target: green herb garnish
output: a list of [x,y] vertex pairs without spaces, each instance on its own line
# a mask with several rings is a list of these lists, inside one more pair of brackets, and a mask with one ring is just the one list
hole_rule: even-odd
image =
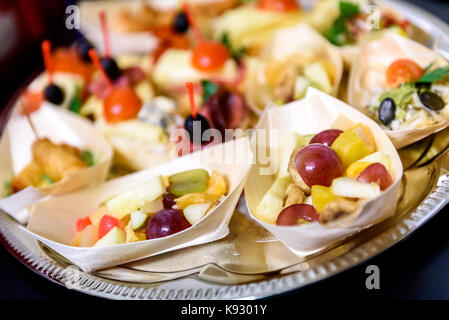
[[75,90],[75,93],[71,101],[70,102],[68,109],[73,112],[79,114],[81,107],[82,103],[81,100],[81,89],[78,85]]
[[11,195],[12,194],[11,189],[11,180],[8,180],[4,182],[5,193],[5,197],[7,197]]
[[47,185],[54,184],[55,182],[54,180],[47,175],[46,174],[42,174],[41,176],[41,180]]
[[430,70],[434,63],[433,63],[426,67],[424,75],[419,79],[415,82],[418,83],[431,83],[435,82],[439,80],[444,80],[448,75],[449,77],[449,66],[437,68],[431,71]]
[[202,80],[201,83],[203,89],[202,98],[202,102],[203,104],[213,95],[218,91],[219,87],[220,86],[216,84],[211,81],[207,80]]
[[333,44],[338,46],[342,46],[351,42],[348,32],[346,24],[347,20],[350,19],[361,12],[358,4],[350,1],[339,1],[339,7],[340,13],[338,17],[335,21],[331,28],[326,31],[324,35]]
[[220,40],[228,49],[230,53],[232,58],[237,61],[239,60],[246,51],[246,49],[245,47],[235,48],[232,44],[230,40],[229,35],[227,32],[223,32],[221,35]]
[[89,150],[84,150],[80,155],[80,159],[89,167],[94,166],[95,162],[93,153]]

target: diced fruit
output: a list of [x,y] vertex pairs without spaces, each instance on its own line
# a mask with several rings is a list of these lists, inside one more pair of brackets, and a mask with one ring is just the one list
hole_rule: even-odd
[[182,209],[184,209],[190,205],[195,204],[200,204],[208,202],[216,201],[215,197],[210,196],[205,193],[189,193],[191,194],[187,194],[184,196],[176,199],[176,205],[180,207]]
[[167,192],[163,194],[163,205],[164,209],[169,209],[176,205],[176,200],[175,202],[176,196],[170,193]]
[[296,171],[308,187],[315,185],[330,186],[333,179],[342,176],[343,172],[343,168],[342,161],[334,150],[322,144],[312,144],[303,148],[297,152],[296,156],[292,155],[293,165],[289,169],[291,175],[296,184],[298,179],[295,179]]
[[95,247],[102,247],[109,246],[126,243],[126,236],[124,231],[117,227],[115,227],[112,229],[103,237],[95,244]]
[[282,178],[289,175],[288,170],[288,166],[290,159],[290,157],[294,149],[298,147],[306,144],[305,138],[299,134],[295,132],[288,132],[284,138],[280,150],[280,154],[279,161],[280,159],[279,169],[277,174],[277,178]]
[[151,218],[147,224],[146,229],[146,233],[147,239],[152,239],[164,237],[177,233],[186,229],[191,226],[189,222],[186,219],[182,211],[175,209],[165,209],[158,212]]
[[135,188],[120,194],[112,198],[105,203],[107,207],[114,217],[120,219],[134,211],[135,211],[142,207],[147,203],[152,201],[159,197],[165,192],[165,188],[164,183],[162,176],[158,176],[150,180]]
[[361,159],[371,153],[371,150],[361,137],[356,133],[352,131],[345,131],[333,142],[332,148],[338,155],[341,159],[343,163],[344,168],[347,168],[351,164]]
[[378,151],[371,154],[357,161],[358,162],[373,163],[377,162],[383,164],[388,171],[391,171],[391,161],[390,157],[381,152]]
[[98,240],[98,232],[97,228],[92,225],[88,225],[82,232],[77,245],[80,247],[92,247]]
[[309,196],[305,198],[304,203],[305,204],[313,205],[313,201],[311,196]]
[[204,203],[202,204],[194,204],[190,205],[183,210],[184,214],[185,217],[190,224],[193,225],[200,221],[204,216],[207,212],[211,206],[211,203]]
[[295,81],[294,94],[294,98],[297,99],[301,99],[304,97],[305,97],[308,87],[309,89],[310,83],[310,82],[306,77],[302,76],[298,76]]
[[163,199],[162,197],[158,197],[158,198],[152,201],[148,202],[143,206],[138,210],[146,214],[152,214],[163,209],[164,208]]
[[296,225],[309,222],[313,222],[318,220],[318,214],[313,206],[305,204],[295,204],[284,209],[279,215],[276,222],[277,225],[290,226]]
[[140,240],[139,239],[134,230],[131,224],[133,223],[131,222],[126,226],[125,230],[126,238],[126,243],[136,242]]
[[76,223],[76,228],[78,232],[82,231],[88,226],[92,224],[91,219],[90,221],[89,217],[85,217],[85,218],[78,219]]
[[390,174],[383,164],[379,163],[373,163],[366,168],[359,176],[357,180],[364,183],[377,183],[382,191],[386,189],[393,184],[393,180]]
[[208,195],[217,199],[226,194],[227,192],[227,184],[225,180],[225,177],[216,171],[212,171],[209,181],[209,184],[207,189],[205,193]]
[[108,214],[111,215],[111,214],[106,206],[103,206],[99,208],[99,209],[89,216],[89,218],[93,225],[98,225],[103,217],[104,216]]
[[141,211],[135,211],[131,213],[131,226],[133,230],[137,230],[143,227],[145,224],[148,218],[148,215],[145,213]]
[[331,129],[320,132],[310,141],[311,145],[312,143],[316,143],[323,144],[329,147],[331,147],[334,142],[340,135],[340,134],[344,132],[342,130],[334,129]]
[[119,226],[119,220],[116,218],[109,215],[104,215],[101,219],[99,224],[98,233],[98,238],[100,239],[103,237],[112,229]]
[[317,62],[304,67],[304,74],[312,83],[315,86],[326,93],[331,94],[333,89],[331,81],[326,69],[321,63]]
[[369,199],[374,198],[380,195],[380,188],[378,184],[372,183],[364,183],[345,177],[341,177],[343,178],[338,178],[333,181],[331,189],[333,194],[340,197]]
[[376,151],[376,143],[371,131],[366,125],[359,123],[349,130],[354,132],[358,134],[366,144],[368,147],[370,151],[370,153],[372,153]]
[[207,189],[209,181],[209,174],[206,170],[202,169],[195,169],[175,174],[169,177],[169,184],[168,191],[173,194],[177,196],[183,196],[190,193],[203,192]]
[[312,201],[314,206],[318,212],[321,212],[326,205],[331,201],[337,198],[332,192],[331,188],[317,185],[316,185],[311,188],[311,193]]
[[345,176],[355,179],[357,179],[360,174],[364,170],[370,165],[373,163],[371,162],[366,162],[359,161],[352,163],[346,170]]
[[256,214],[257,218],[261,220],[271,224],[275,224],[279,214],[283,208],[283,202],[287,187],[293,182],[289,175],[285,177],[276,179],[272,186],[267,192],[258,206],[256,210]]

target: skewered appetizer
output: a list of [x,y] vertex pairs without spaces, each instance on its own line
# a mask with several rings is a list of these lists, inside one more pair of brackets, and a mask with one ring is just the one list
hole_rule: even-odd
[[101,207],[88,217],[78,220],[76,224],[76,233],[74,245],[82,247],[94,246],[98,247],[154,239],[168,236],[182,231],[197,223],[220,203],[228,191],[227,179],[216,171],[209,172],[203,169],[194,169],[166,177],[158,176],[133,189],[106,200]]
[[370,130],[362,124],[358,124],[351,129],[344,131],[336,129],[326,130],[315,135],[302,136],[294,132],[287,134],[281,149],[279,170],[275,181],[258,206],[255,213],[256,217],[267,223],[288,226],[317,222],[324,225],[358,214],[364,201],[378,197],[381,193],[389,188],[393,183],[391,172],[391,161],[388,156],[376,150],[376,145]]
[[32,160],[22,171],[8,183],[10,194],[18,192],[30,186],[40,188],[48,186],[61,180],[67,175],[71,173],[94,165],[95,161],[94,156],[91,151],[87,150],[82,151],[75,147],[65,144],[54,144],[48,139],[39,139],[34,142],[32,148]]

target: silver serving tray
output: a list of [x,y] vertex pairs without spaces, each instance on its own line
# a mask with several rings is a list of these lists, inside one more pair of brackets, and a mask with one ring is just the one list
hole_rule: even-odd
[[[19,224],[4,213],[0,211],[0,241],[16,258],[37,273],[54,282],[84,293],[111,299],[256,299],[290,291],[329,277],[363,262],[389,248],[411,234],[441,210],[449,201],[449,151],[449,130],[444,130],[419,145],[412,146],[413,152],[402,152],[403,162],[407,163],[397,213],[394,217],[336,244],[317,254],[304,258],[299,258],[290,253],[283,245],[248,217],[245,201],[243,196],[230,224],[231,234],[223,240],[214,243],[186,249],[91,274],[80,271],[69,262],[27,235]],[[430,35],[428,46],[439,39],[439,50],[445,57],[449,58],[449,26],[431,14],[410,4],[399,1],[381,1],[401,11],[414,23]],[[433,151],[430,163],[419,166],[419,158],[428,154]],[[435,138],[446,142],[436,150],[430,147]]]

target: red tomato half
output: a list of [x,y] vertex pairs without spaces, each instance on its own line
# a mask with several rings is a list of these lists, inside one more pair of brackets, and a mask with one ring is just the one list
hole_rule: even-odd
[[423,68],[412,60],[408,59],[398,59],[391,64],[387,70],[386,77],[387,82],[387,86],[391,88],[395,88],[406,82],[416,81],[423,76],[424,72]]
[[208,72],[217,70],[221,68],[230,57],[229,51],[227,47],[221,43],[212,41],[205,41],[200,43],[199,43],[195,49],[193,49],[192,62],[193,67],[199,70]]
[[113,123],[131,119],[136,117],[142,106],[142,102],[133,89],[129,87],[116,87],[107,96],[104,101],[104,116],[107,122]]
[[258,8],[266,10],[274,11],[279,12],[286,12],[300,9],[300,7],[296,0],[259,0],[258,5],[257,3]]

